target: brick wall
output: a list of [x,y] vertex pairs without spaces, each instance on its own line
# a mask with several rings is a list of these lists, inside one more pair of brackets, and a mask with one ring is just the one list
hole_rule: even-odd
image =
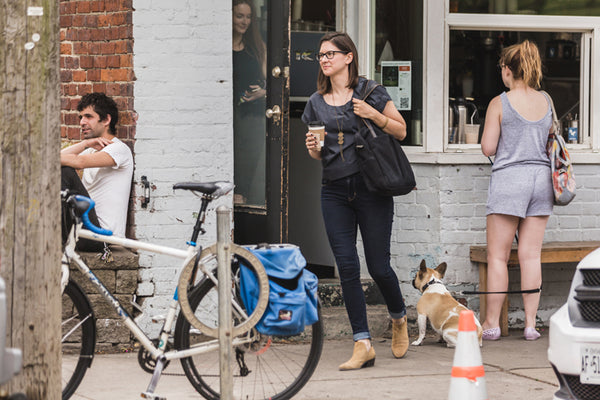
[[[114,297],[118,299],[124,309],[133,317],[138,313],[133,310],[132,301],[137,289],[138,265],[138,255],[124,248],[117,246],[112,248],[111,256],[104,259],[100,258],[97,253],[80,252],[82,259],[94,273]],[[104,298],[90,281],[89,277],[81,275],[74,261],[71,266],[70,278],[77,282],[87,296],[92,306],[96,320],[97,335],[96,340],[96,352],[116,352],[127,351],[132,348],[132,336],[119,315],[115,311],[111,304]]]
[[[140,175],[146,175],[151,183],[151,201],[147,209],[135,203],[135,234],[139,239],[184,248],[199,202],[189,193],[173,193],[172,185],[178,181],[233,179],[233,151],[231,85],[231,11],[229,2],[175,0],[158,2],[136,1],[134,14],[130,1],[61,1],[61,49],[63,117],[62,138],[79,139],[75,107],[79,96],[88,91],[104,89],[117,99],[122,110],[121,138],[135,139],[136,166],[134,181],[139,182]],[[392,261],[400,279],[407,304],[416,304],[419,296],[410,283],[422,257],[432,266],[446,260],[449,266],[446,279],[450,290],[474,289],[478,283],[477,267],[469,261],[469,245],[485,243],[485,206],[490,170],[489,165],[432,165],[416,164],[418,191],[396,199],[394,229],[392,236]],[[569,207],[556,209],[549,222],[545,240],[600,240],[600,189],[594,165],[576,165],[579,195]],[[145,298],[143,306],[146,315],[140,319],[142,329],[152,334],[159,328],[149,320],[154,315],[164,313],[169,303],[178,273],[179,261],[167,256],[141,254],[137,295]],[[570,265],[544,271],[544,282],[555,282],[557,292],[566,294]],[[215,218],[213,207],[207,218],[207,235],[200,240],[203,245],[215,240]],[[544,321],[561,300],[553,298],[546,304],[542,298]],[[133,80],[135,80],[135,105],[140,118],[136,128],[127,112],[133,110]],[[478,297],[467,298],[470,307],[478,310]],[[231,198],[224,198],[220,204],[231,206]],[[131,49],[135,38],[135,56]],[[516,309],[512,317],[519,319]]]
[[82,95],[92,92],[104,92],[116,101],[120,111],[117,136],[130,142],[135,136],[135,122],[133,118],[133,83],[135,79],[133,67],[133,53],[132,0],[92,0],[78,1],[60,0],[60,28],[61,122],[61,139],[70,141],[83,139],[78,122],[77,104]]
[[[78,1],[60,0],[60,66],[61,88],[61,139],[64,145],[83,139],[79,125],[77,105],[83,95],[93,92],[103,92],[115,100],[119,109],[119,122],[117,126],[117,136],[125,142],[133,149],[133,141],[135,137],[134,103],[133,92],[135,76],[133,66],[133,32],[132,19],[133,9],[132,0],[88,0]],[[87,280],[75,273],[71,276],[80,282],[88,294],[97,318],[98,338],[97,351],[109,351],[131,347],[130,335],[120,319]],[[127,263],[114,263],[108,266],[99,266],[95,255],[88,260],[100,278],[126,309],[131,310],[130,302],[137,288],[137,257],[126,257]],[[128,225],[132,225],[133,215],[130,211]],[[132,237],[132,231],[128,229],[127,236]]]

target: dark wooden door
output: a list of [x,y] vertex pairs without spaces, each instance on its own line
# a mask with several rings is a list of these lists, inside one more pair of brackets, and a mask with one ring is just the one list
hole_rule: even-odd
[[[239,189],[234,202],[234,239],[236,243],[243,244],[266,242],[275,243],[288,241],[288,157],[289,135],[289,37],[290,1],[272,0],[255,1],[257,17],[254,22],[259,24],[261,33],[266,45],[266,72],[265,77],[266,93],[263,113],[247,123],[234,124],[234,140],[237,140],[235,160],[237,164],[234,175],[234,181]],[[252,130],[250,134],[256,139],[248,140],[248,134],[243,133],[250,125]]]

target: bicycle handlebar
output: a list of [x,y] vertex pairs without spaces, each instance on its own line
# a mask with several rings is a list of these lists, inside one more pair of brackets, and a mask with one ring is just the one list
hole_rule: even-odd
[[95,226],[90,220],[89,215],[89,211],[95,206],[95,202],[90,198],[80,195],[75,195],[75,200],[79,202],[80,201],[88,203],[88,206],[84,213],[81,216],[84,227],[89,230],[97,234],[108,236],[110,236],[114,233],[110,230],[105,229]]

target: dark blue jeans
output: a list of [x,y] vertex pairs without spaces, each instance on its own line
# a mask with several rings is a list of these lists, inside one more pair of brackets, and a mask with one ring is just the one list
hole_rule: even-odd
[[360,279],[360,266],[356,243],[358,227],[360,229],[368,271],[382,293],[391,317],[397,319],[407,314],[396,274],[390,266],[390,242],[393,219],[393,198],[377,195],[368,191],[360,173],[346,178],[323,183],[321,194],[322,212],[329,241],[337,263],[344,300],[355,340],[370,338],[366,312],[366,303]]

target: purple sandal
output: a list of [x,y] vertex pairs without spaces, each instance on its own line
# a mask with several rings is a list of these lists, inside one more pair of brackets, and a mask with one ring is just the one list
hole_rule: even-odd
[[524,329],[524,336],[525,340],[531,341],[539,339],[541,335],[535,328],[528,327]]
[[483,329],[482,338],[483,340],[487,340],[494,341],[500,339],[501,333],[501,331],[499,327],[495,327],[497,328],[492,328],[484,330]]

